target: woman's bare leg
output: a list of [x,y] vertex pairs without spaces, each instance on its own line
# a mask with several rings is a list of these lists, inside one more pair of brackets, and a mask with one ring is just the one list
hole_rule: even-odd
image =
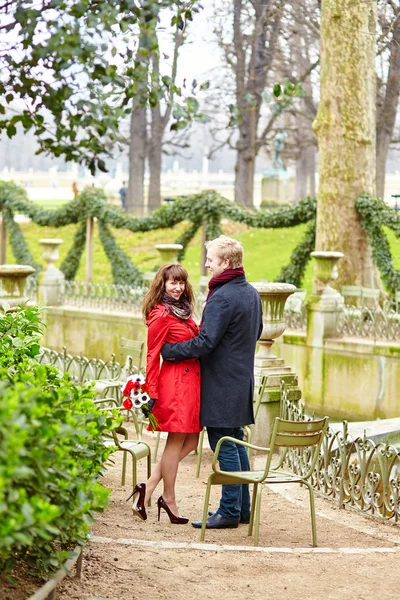
[[181,452],[183,448],[186,436],[186,434],[172,432],[168,434],[167,441],[161,459],[161,471],[163,482],[163,498],[174,514],[178,515],[175,494],[175,485]]
[[[168,441],[171,435],[176,435],[180,436],[184,435],[184,440],[180,449],[178,463],[190,453],[197,448],[199,435],[198,433],[184,434],[173,434],[169,433],[168,436],[167,443],[160,461],[154,466],[151,477],[146,481],[146,494],[145,503],[147,504],[159,482],[163,479],[162,466],[163,459],[165,450],[167,449]],[[167,498],[164,496],[165,501],[169,504]],[[163,496],[166,492],[164,489]],[[175,474],[175,480],[176,478],[176,472]]]

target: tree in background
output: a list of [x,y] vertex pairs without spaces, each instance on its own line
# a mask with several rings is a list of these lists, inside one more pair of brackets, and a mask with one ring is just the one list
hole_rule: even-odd
[[224,122],[224,117],[219,115],[213,132],[216,142],[214,151],[225,144],[236,150],[235,181],[235,200],[245,206],[253,207],[255,162],[260,150],[269,146],[275,134],[280,115],[291,106],[294,98],[303,93],[301,85],[283,76],[276,63],[279,52],[279,40],[286,26],[285,17],[287,1],[279,0],[232,0],[231,4],[226,3],[217,7],[215,30],[219,45],[222,50],[226,67],[220,95],[214,101],[214,111],[219,107],[222,114],[227,97],[231,99],[228,109],[228,127]]
[[323,0],[321,7],[321,76],[320,101],[314,129],[318,137],[319,151],[319,181],[316,248],[320,250],[343,251],[344,256],[339,265],[339,284],[350,284],[376,288],[379,284],[379,278],[372,261],[366,235],[360,224],[360,217],[355,208],[355,200],[360,193],[375,195],[376,152],[376,74],[375,69],[376,47],[376,27],[377,9],[375,0],[364,0],[362,7],[353,0]]
[[[152,212],[161,205],[161,174],[163,146],[168,125],[173,117],[170,130],[177,131],[187,126],[188,122],[184,115],[193,114],[197,120],[204,120],[204,116],[199,112],[199,104],[194,95],[197,85],[195,81],[184,101],[186,106],[178,105],[175,101],[175,96],[181,97],[187,90],[177,86],[177,72],[179,52],[185,41],[186,33],[179,22],[175,23],[171,56],[161,52],[158,33],[159,11],[155,10],[150,26],[148,22],[145,23],[145,30],[140,34],[136,60],[144,75],[143,79],[149,88],[148,102],[142,103],[134,102],[131,118],[129,157],[129,167],[128,212],[138,215],[144,215],[145,209],[144,179],[146,160],[149,168],[148,212]],[[208,87],[204,84],[200,89]]]
[[400,93],[400,0],[381,0],[378,4],[378,21],[379,27],[378,48],[378,82],[377,105],[377,136],[376,187],[377,195],[383,198],[385,187],[385,176],[387,155],[393,138]]
[[[110,0],[106,2],[83,0],[61,3],[57,0],[43,0],[39,7],[34,0],[8,0],[0,4],[1,25],[0,52],[1,79],[0,84],[0,127],[10,137],[15,136],[19,123],[25,131],[33,130],[39,145],[39,151],[85,165],[94,173],[96,169],[106,170],[104,159],[117,148],[121,151],[123,138],[120,133],[120,123],[131,114],[133,100],[141,106],[151,99],[152,104],[161,101],[167,83],[158,92],[157,97],[147,84],[146,71],[135,60],[140,21],[142,34],[152,30],[154,11],[162,7],[170,7],[172,11],[171,27],[178,25],[183,29],[187,19],[191,19],[197,0],[143,0],[140,5],[129,0]],[[177,120],[190,119],[193,114],[184,102]]]

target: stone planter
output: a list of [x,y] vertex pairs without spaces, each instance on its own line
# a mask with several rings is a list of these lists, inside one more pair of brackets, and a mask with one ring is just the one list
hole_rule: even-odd
[[34,268],[28,265],[6,264],[0,266],[0,307],[3,308],[8,305],[12,308],[24,303],[28,300],[24,295],[24,291],[27,277],[35,272]]
[[184,247],[180,244],[159,244],[154,247],[160,252],[161,260],[161,265],[178,262],[177,256],[179,252]]
[[338,278],[337,262],[344,256],[342,252],[316,251],[309,255],[314,259],[315,263],[313,288],[313,292],[323,295],[330,294],[330,290],[334,290],[330,287],[330,282]]
[[259,342],[259,351],[256,356],[259,366],[263,366],[265,362],[272,358],[276,358],[272,353],[271,349],[274,339],[282,335],[286,328],[286,324],[283,317],[285,304],[288,297],[295,292],[297,288],[294,285],[282,283],[261,283],[257,282],[252,284],[258,292],[261,298],[263,314],[263,330]]
[[343,310],[344,300],[340,293],[330,286],[330,282],[335,280],[338,276],[337,263],[344,255],[340,252],[321,251],[311,252],[311,256],[315,262],[313,285],[313,292],[307,302],[308,313],[307,332],[307,344],[314,347],[323,347],[324,339],[336,335],[336,325],[338,313]]
[[38,289],[39,303],[48,306],[54,306],[59,305],[62,301],[62,297],[65,279],[63,273],[53,264],[59,259],[59,245],[64,241],[61,239],[40,239],[39,241],[43,248],[43,258],[47,263],[46,269],[40,274],[38,279],[39,287]]
[[48,263],[48,267],[53,267],[55,262],[59,259],[59,247],[63,240],[57,238],[53,239],[47,238],[43,238],[38,241],[43,246],[43,259]]
[[263,377],[266,376],[266,385],[256,422],[253,428],[253,434],[252,443],[263,446],[267,446],[276,417],[280,415],[280,388],[283,380],[287,389],[288,398],[293,401],[298,401],[301,397],[301,392],[298,386],[298,379],[289,366],[285,366],[284,360],[275,356],[271,349],[275,339],[284,333],[286,326],[284,319],[284,309],[287,298],[296,291],[296,287],[290,284],[280,283],[257,283],[252,284],[257,290],[261,298],[263,314],[263,330],[258,345],[258,349],[255,359],[255,384],[259,385]]

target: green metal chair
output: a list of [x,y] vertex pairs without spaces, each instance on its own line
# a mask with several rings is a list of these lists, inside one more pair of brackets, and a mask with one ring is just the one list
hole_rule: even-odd
[[[319,454],[321,445],[328,426],[328,417],[313,421],[288,421],[276,417],[271,435],[269,448],[260,447],[229,437],[223,437],[218,441],[215,451],[212,464],[213,472],[208,478],[204,502],[204,507],[200,540],[204,542],[208,514],[211,485],[234,484],[253,484],[253,493],[248,536],[252,535],[254,528],[254,545],[258,546],[259,536],[259,528],[262,488],[264,484],[269,485],[279,483],[296,483],[303,484],[309,489],[313,546],[317,547],[317,539],[315,515],[314,493],[312,484],[309,480],[313,473]],[[216,467],[221,444],[226,440],[268,455],[263,470],[240,472],[223,472]],[[303,475],[281,471],[279,467],[283,465],[287,452],[292,449],[309,450],[311,457]],[[271,465],[273,456],[272,455],[282,449],[277,467]]]
[[[145,458],[147,461],[147,478],[151,477],[151,451],[150,446],[141,439],[140,434],[140,430],[136,415],[133,411],[129,411],[132,417],[138,439],[136,440],[129,440],[128,436],[128,432],[125,427],[120,426],[110,432],[103,440],[103,444],[107,447],[114,447],[116,451],[123,451],[123,457],[121,482],[124,487],[126,478],[126,469],[127,455],[130,454],[132,458],[132,490],[137,482],[137,462]],[[100,400],[94,401],[96,405],[104,404],[106,407],[102,410],[110,410],[110,405],[116,402],[114,398],[105,398]],[[124,436],[122,440],[118,437],[120,435]],[[119,406],[116,410],[122,410]]]
[[96,393],[97,397],[101,398],[112,395],[116,399],[121,400],[120,388],[126,380],[128,376],[138,373],[142,370],[143,365],[144,347],[144,342],[125,338],[121,338],[119,346],[120,354],[120,363],[122,366],[120,371],[116,377],[103,379],[100,377],[95,382],[94,389]]
[[[259,385],[256,389],[256,391],[253,402],[254,402],[254,419],[256,420],[259,410],[261,402],[262,397],[263,397],[267,380],[267,376],[263,376],[260,381]],[[204,440],[204,436],[206,432],[206,428],[204,427],[201,432],[199,438],[198,446],[196,451],[197,455],[196,472],[196,479],[200,476],[201,463],[202,459]],[[251,441],[251,436],[252,434],[250,426],[246,425],[244,428],[247,441],[249,444]]]

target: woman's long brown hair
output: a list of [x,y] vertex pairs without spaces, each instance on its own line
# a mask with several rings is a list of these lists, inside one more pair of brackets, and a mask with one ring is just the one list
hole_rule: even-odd
[[145,296],[143,302],[142,310],[145,321],[155,306],[161,302],[163,293],[165,290],[165,282],[169,279],[176,281],[183,281],[185,284],[185,289],[182,295],[188,300],[192,308],[194,307],[194,295],[192,287],[188,280],[188,273],[180,264],[174,263],[161,266],[150,284],[149,290]]

